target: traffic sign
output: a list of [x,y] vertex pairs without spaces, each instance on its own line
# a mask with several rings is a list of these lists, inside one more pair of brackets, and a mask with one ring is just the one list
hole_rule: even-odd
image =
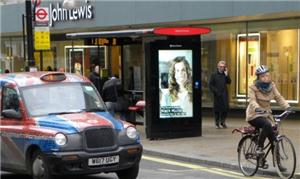
[[50,32],[49,27],[35,27],[34,37],[35,41],[34,40],[35,44],[35,49],[38,50],[49,50],[50,48]]
[[45,9],[38,9],[36,13],[37,18],[41,21],[45,20],[45,19],[47,16],[48,15]]
[[46,26],[44,25],[48,26],[49,18],[49,9],[44,7],[43,8],[41,7],[37,7],[35,13],[35,19],[36,25],[37,25]]

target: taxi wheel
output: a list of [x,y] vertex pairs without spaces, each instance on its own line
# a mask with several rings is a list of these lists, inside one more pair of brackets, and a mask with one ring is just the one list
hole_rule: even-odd
[[47,163],[46,163],[43,155],[41,151],[36,151],[33,156],[32,161],[32,166],[31,164],[32,172],[33,179],[51,179],[53,178],[50,173],[48,167]]
[[127,169],[117,172],[117,175],[119,179],[136,179],[138,175],[139,171],[139,163],[136,163],[135,165],[128,169]]

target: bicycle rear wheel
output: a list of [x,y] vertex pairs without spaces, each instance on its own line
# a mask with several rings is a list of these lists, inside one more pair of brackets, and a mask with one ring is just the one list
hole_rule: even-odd
[[250,136],[246,136],[241,139],[238,146],[238,161],[239,167],[244,175],[247,176],[252,176],[257,172],[258,168],[258,160],[256,154],[256,142],[257,138],[249,135]]
[[296,166],[296,155],[294,147],[291,141],[285,136],[280,136],[278,142],[275,144],[273,156],[274,156],[275,166],[278,174],[281,178],[286,179],[292,178],[294,174]]

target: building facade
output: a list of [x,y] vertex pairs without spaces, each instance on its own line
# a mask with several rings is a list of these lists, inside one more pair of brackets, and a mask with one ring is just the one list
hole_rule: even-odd
[[[201,70],[202,78],[202,103],[204,107],[212,107],[212,96],[207,85],[210,75],[216,68],[217,61],[226,59],[232,82],[229,88],[229,99],[231,107],[244,109],[246,106],[247,88],[255,79],[255,68],[260,64],[267,65],[270,69],[273,79],[281,93],[295,109],[300,109],[300,54],[300,1],[278,1],[266,2],[254,1],[250,2],[236,1],[214,1],[210,2],[200,1],[166,1],[162,2],[132,1],[83,1],[80,7],[74,10],[65,10],[62,6],[62,1],[44,1],[40,6],[49,8],[49,15],[51,38],[51,49],[44,51],[38,51],[34,53],[36,65],[39,69],[45,70],[49,67],[56,69],[62,67],[69,72],[78,72],[88,77],[94,65],[102,65],[102,76],[118,75],[123,79],[125,89],[143,91],[145,87],[145,63],[143,42],[157,38],[153,35],[149,37],[141,37],[137,36],[123,37],[118,36],[106,38],[87,38],[72,40],[66,38],[65,33],[114,31],[132,29],[140,29],[160,27],[179,26],[208,27],[212,29],[212,33],[201,36],[201,60],[202,66]],[[11,71],[24,71],[26,64],[26,40],[24,41],[22,35],[22,14],[25,14],[25,3],[1,5],[1,70],[9,69]],[[277,108],[275,102],[273,108]]]

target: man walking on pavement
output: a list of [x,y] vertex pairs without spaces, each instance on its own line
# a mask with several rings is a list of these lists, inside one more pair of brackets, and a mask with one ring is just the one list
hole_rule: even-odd
[[215,124],[217,129],[221,128],[220,127],[220,123],[223,128],[227,128],[227,126],[225,122],[229,108],[228,92],[227,88],[227,84],[230,84],[231,82],[230,76],[228,74],[228,70],[226,66],[226,62],[222,60],[220,61],[219,61],[217,65],[217,69],[211,76],[209,82],[209,87],[213,94],[214,98],[214,106]]

